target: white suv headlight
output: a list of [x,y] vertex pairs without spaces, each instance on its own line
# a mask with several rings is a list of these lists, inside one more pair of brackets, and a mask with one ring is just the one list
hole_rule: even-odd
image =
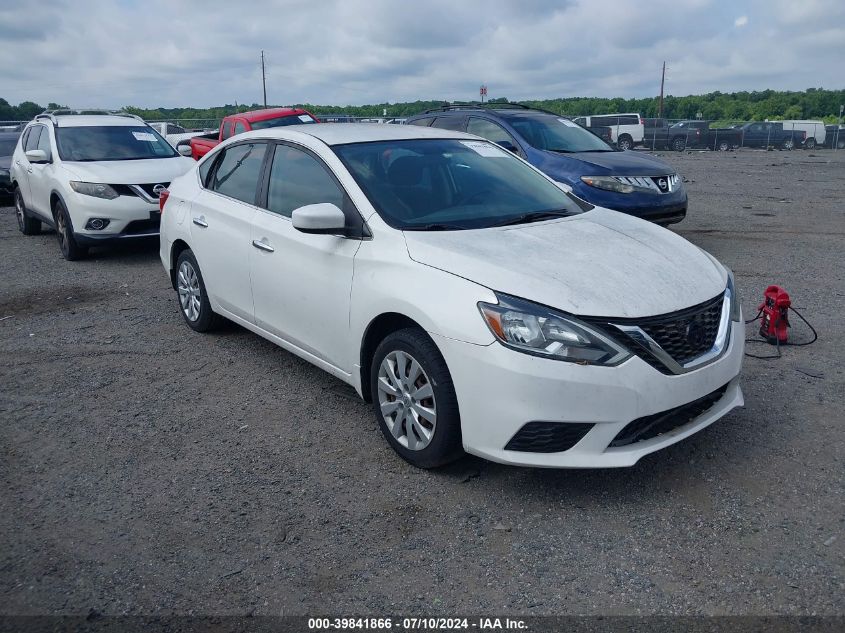
[[81,194],[110,200],[119,197],[118,192],[108,184],[92,183],[76,181],[70,181],[70,185],[74,191]]
[[540,305],[505,295],[497,295],[499,304],[477,303],[482,315],[494,336],[504,345],[524,353],[583,364],[611,366],[618,365],[631,357],[631,353],[609,338],[570,316],[562,314]]

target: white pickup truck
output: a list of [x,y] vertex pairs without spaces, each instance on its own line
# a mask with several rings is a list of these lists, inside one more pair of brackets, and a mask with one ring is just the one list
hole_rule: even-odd
[[617,113],[609,114],[577,117],[573,120],[584,128],[601,127],[607,127],[611,129],[612,140],[620,149],[629,150],[643,143],[644,137],[644,120],[639,113]]
[[163,137],[176,149],[179,142],[207,133],[207,130],[195,131],[188,131],[183,127],[170,122],[148,122],[147,124],[154,129]]

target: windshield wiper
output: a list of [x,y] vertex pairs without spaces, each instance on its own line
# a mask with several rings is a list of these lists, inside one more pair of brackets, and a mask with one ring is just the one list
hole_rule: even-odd
[[468,230],[470,227],[453,224],[437,223],[431,223],[429,224],[404,226],[402,230],[411,231],[434,231],[457,230]]
[[487,226],[487,228],[506,226],[539,221],[548,219],[571,216],[574,213],[567,211],[542,211],[540,212],[532,212],[513,217]]

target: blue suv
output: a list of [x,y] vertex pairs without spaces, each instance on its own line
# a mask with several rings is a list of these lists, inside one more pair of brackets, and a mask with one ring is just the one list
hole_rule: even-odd
[[407,124],[467,132],[483,137],[515,153],[554,179],[571,187],[573,194],[592,204],[626,213],[661,224],[679,223],[686,215],[688,199],[681,177],[668,165],[651,155],[619,150],[608,144],[596,135],[564,117],[518,104],[481,104],[451,105],[410,117]]

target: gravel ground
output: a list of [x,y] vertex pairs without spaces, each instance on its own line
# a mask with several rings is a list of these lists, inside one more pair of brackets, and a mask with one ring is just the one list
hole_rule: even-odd
[[[779,361],[746,359],[744,385],[747,405],[704,431],[625,470],[564,471],[509,468],[470,457],[437,473],[414,470],[393,453],[380,435],[371,411],[346,385],[235,325],[215,335],[195,335],[184,325],[153,245],[121,251],[102,251],[79,263],[64,262],[52,233],[26,238],[18,233],[12,208],[0,208],[0,584],[0,614],[133,614],[498,613],[525,614],[845,614],[845,482],[843,348],[845,152],[769,152],[664,154],[689,181],[689,218],[674,229],[734,269],[747,315],[752,315],[767,283],[781,283],[821,335],[812,347],[787,348]],[[805,336],[797,323],[792,336]]]

